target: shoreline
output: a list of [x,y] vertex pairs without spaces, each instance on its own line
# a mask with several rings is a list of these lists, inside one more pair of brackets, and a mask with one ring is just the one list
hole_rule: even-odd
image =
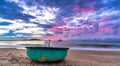
[[[86,47],[88,48],[76,47],[69,47],[68,46],[69,50],[73,50],[86,51],[120,51],[120,48],[95,48],[91,47],[93,48]],[[27,49],[24,47],[0,47],[0,49],[21,49],[19,50],[23,49]]]

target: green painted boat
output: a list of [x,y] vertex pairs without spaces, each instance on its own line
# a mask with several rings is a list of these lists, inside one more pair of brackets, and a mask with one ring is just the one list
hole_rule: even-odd
[[67,52],[69,48],[59,47],[25,47],[27,48],[27,52],[26,52],[28,57],[33,60],[36,61],[45,62],[58,61],[62,60],[67,56]]

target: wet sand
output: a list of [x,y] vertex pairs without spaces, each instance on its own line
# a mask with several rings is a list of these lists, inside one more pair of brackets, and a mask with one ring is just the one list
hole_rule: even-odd
[[35,62],[29,59],[26,54],[26,50],[24,49],[10,49],[6,48],[8,49],[3,48],[5,49],[0,49],[0,66],[120,66],[120,51],[88,51],[84,50],[86,51],[80,50],[69,50],[68,53],[67,57],[62,61],[58,62],[50,63],[45,63]]

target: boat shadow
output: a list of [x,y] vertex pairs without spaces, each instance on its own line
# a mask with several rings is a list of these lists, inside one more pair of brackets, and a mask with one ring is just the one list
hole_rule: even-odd
[[34,65],[44,65],[57,66],[68,66],[75,65],[76,66],[76,64],[77,62],[71,60],[65,59],[63,60],[56,61],[52,62],[54,61],[50,62],[43,62],[35,61],[31,60],[31,64]]

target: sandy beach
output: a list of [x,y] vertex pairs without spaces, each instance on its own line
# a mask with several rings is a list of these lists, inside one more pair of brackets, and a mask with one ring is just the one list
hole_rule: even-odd
[[95,51],[79,50],[69,50],[68,53],[67,57],[64,60],[60,62],[49,63],[45,63],[35,62],[29,59],[26,54],[26,50],[24,49],[16,49],[12,48],[12,49],[9,48],[5,49],[7,48],[4,48],[0,49],[0,66],[120,66],[120,52],[118,51]]

